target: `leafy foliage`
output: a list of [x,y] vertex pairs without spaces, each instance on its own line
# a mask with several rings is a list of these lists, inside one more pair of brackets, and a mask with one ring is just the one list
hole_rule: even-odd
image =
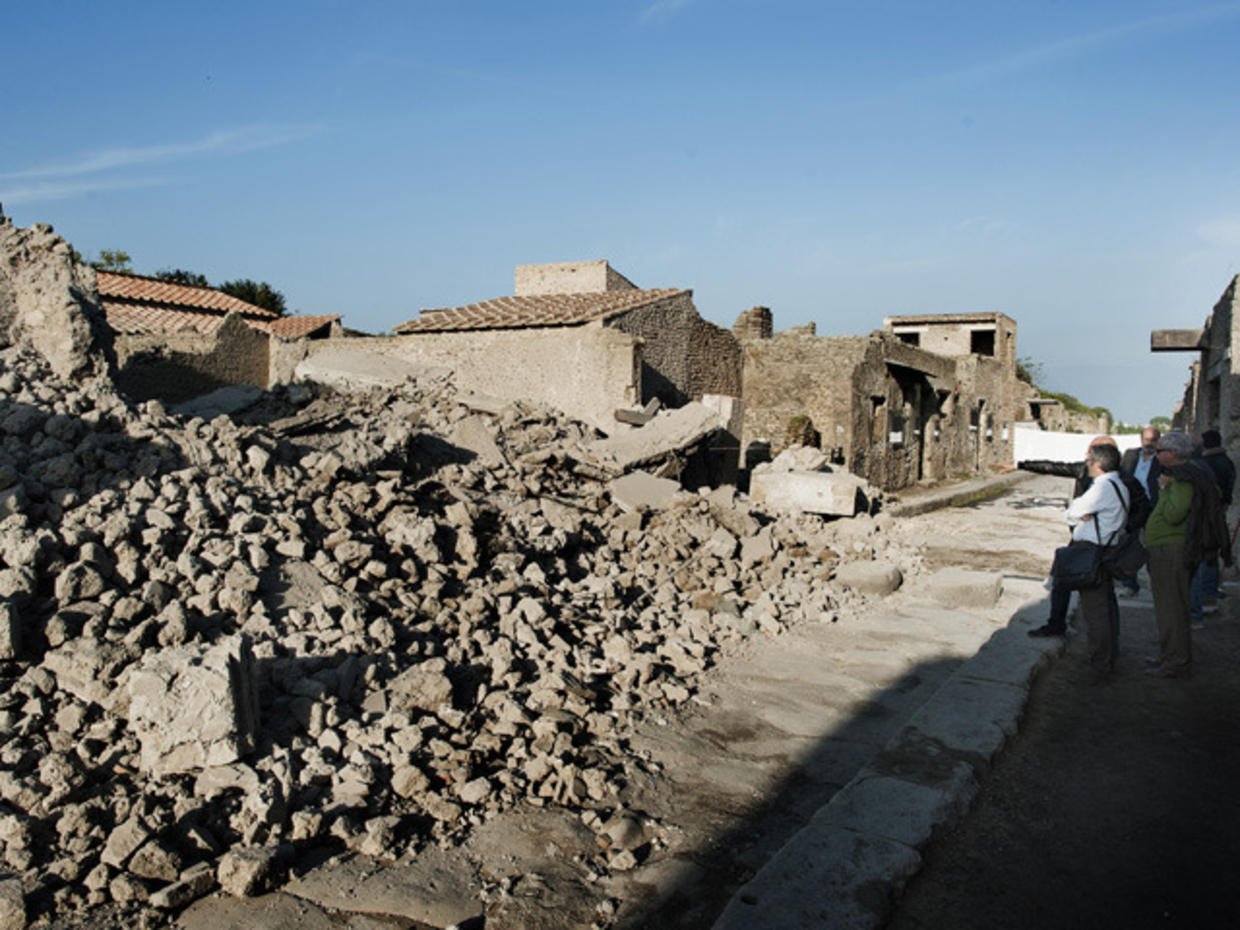
[[1148,425],[1157,428],[1161,432],[1171,431],[1173,425],[1171,418],[1164,416],[1152,417]]
[[100,270],[125,273],[133,273],[131,256],[126,252],[119,250],[101,249],[97,260],[90,262],[91,267]]
[[1044,374],[1043,365],[1029,356],[1023,356],[1017,359],[1016,368],[1016,378],[1036,387],[1038,381],[1042,380]]
[[153,276],[157,279],[171,283],[197,287],[210,287],[208,280],[204,275],[178,268],[174,269],[165,268],[155,272]]
[[273,312],[280,316],[286,315],[287,311],[284,295],[264,282],[258,282],[248,279],[240,279],[235,281],[226,282],[218,287],[218,290],[245,301]]

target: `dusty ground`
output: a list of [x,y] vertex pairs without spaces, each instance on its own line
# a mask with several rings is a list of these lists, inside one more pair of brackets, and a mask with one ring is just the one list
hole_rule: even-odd
[[1078,667],[1084,640],[1079,636],[1036,686],[1019,736],[996,763],[971,814],[953,831],[931,846],[924,871],[911,882],[887,930],[1082,928],[1181,928],[1185,929],[1240,927],[1240,806],[1235,793],[1240,780],[1240,740],[1236,739],[1240,697],[1240,585],[1235,585],[1205,632],[1194,632],[1195,676],[1191,681],[1154,680],[1144,675],[1142,657],[1154,651],[1156,634],[1148,592],[1137,602],[1121,600],[1121,661],[1115,681],[1099,687],[1087,684]]

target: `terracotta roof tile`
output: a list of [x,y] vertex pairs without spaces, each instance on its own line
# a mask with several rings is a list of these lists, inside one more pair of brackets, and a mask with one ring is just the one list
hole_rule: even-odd
[[339,321],[340,315],[320,315],[316,316],[301,316],[285,317],[266,322],[248,321],[251,325],[280,338],[293,339],[305,337],[323,327]]
[[175,284],[148,277],[104,271],[96,271],[98,293],[104,302],[113,301],[139,302],[159,305],[169,308],[191,310],[196,309],[213,311],[222,314],[235,310],[246,316],[265,318],[278,318],[275,313],[214,289]]
[[205,334],[212,333],[222,325],[226,315],[204,313],[200,311],[181,310],[149,305],[120,303],[102,299],[107,322],[116,331],[122,333],[149,333],[174,332],[190,330]]
[[404,333],[574,325],[608,318],[669,297],[692,292],[683,289],[667,288],[644,290],[627,290],[571,294],[557,294],[503,297],[459,307],[422,310],[419,317],[394,327],[395,333]]

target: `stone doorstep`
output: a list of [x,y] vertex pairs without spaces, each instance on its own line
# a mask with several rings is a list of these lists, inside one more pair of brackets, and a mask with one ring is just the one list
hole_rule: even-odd
[[1064,644],[1029,640],[1026,635],[1028,622],[1022,620],[1002,628],[948,678],[865,769],[835,795],[750,881],[737,891],[713,926],[714,930],[745,930],[756,925],[775,930],[799,930],[806,927],[846,930],[881,927],[908,880],[922,868],[921,850],[935,833],[954,824],[968,810],[993,757],[1016,731],[1035,675]]

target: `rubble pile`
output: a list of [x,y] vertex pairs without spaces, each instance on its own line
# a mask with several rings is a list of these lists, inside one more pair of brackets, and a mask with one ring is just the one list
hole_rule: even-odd
[[[330,844],[391,860],[434,843],[458,842],[473,826],[519,803],[564,805],[599,829],[598,870],[632,867],[634,853],[606,833],[625,818],[626,788],[656,767],[630,748],[628,735],[648,715],[693,701],[701,675],[728,649],[755,634],[776,634],[791,623],[834,619],[856,594],[825,583],[840,560],[872,560],[882,518],[828,523],[816,517],[765,512],[731,489],[674,493],[658,511],[614,503],[607,484],[580,468],[595,437],[588,429],[548,410],[478,404],[438,378],[350,395],[308,383],[245,396],[230,416],[170,412],[157,402],[126,404],[104,376],[65,380],[29,344],[0,348],[0,883],[8,903],[19,890],[29,918],[69,926],[105,909],[134,925],[162,921],[153,908],[175,908],[215,887],[250,895],[271,886],[300,846]],[[914,569],[917,558],[886,542],[887,555]]]

